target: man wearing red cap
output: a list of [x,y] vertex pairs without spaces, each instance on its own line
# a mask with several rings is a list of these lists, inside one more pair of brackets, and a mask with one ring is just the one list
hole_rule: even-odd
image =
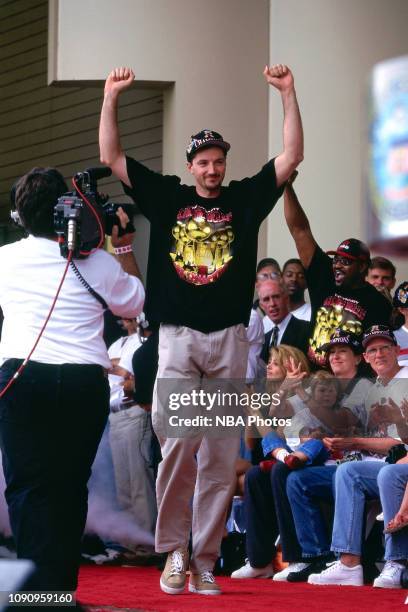
[[370,260],[370,253],[368,247],[358,239],[352,238],[342,241],[335,251],[324,253],[314,238],[307,218],[298,200],[290,180],[284,191],[284,203],[285,217],[290,231],[295,241],[300,259],[306,271],[306,276],[312,309],[312,321],[314,321],[314,331],[311,338],[308,357],[321,366],[325,366],[325,354],[322,346],[328,343],[335,329],[338,328],[358,335],[373,324],[388,324],[391,313],[391,305],[386,298],[365,280]]
[[[151,228],[145,311],[150,322],[160,324],[159,367],[152,416],[155,429],[160,441],[163,459],[159,467],[157,484],[158,514],[156,533],[156,551],[168,554],[166,566],[160,580],[162,590],[170,594],[182,593],[185,589],[189,538],[192,530],[189,591],[202,594],[220,594],[211,572],[218,554],[235,475],[235,465],[240,438],[203,437],[203,430],[180,438],[180,432],[169,430],[169,415],[158,400],[165,384],[191,391],[201,390],[206,379],[245,379],[248,345],[246,332],[252,303],[259,227],[282,193],[283,185],[303,158],[303,134],[292,74],[287,66],[279,64],[264,69],[265,80],[279,91],[284,109],[283,152],[270,161],[254,176],[222,186],[226,168],[226,155],[230,146],[219,133],[206,129],[192,136],[186,152],[188,170],[194,178],[194,186],[181,185],[179,177],[159,175],[124,154],[120,143],[117,121],[118,96],[133,84],[134,74],[129,68],[116,68],[106,80],[100,127],[101,159],[123,183],[125,189],[151,223]],[[195,417],[192,405],[189,415]]]

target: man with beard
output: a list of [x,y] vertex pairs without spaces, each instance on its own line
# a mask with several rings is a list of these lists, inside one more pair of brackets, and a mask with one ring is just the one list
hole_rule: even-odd
[[[192,136],[186,152],[187,168],[194,180],[194,186],[182,185],[179,177],[159,174],[126,155],[121,145],[117,120],[119,95],[133,84],[134,74],[128,67],[114,69],[106,80],[100,127],[101,161],[109,166],[151,224],[145,312],[149,322],[159,325],[159,366],[152,408],[152,421],[161,446],[163,461],[159,464],[157,483],[158,516],[156,530],[156,551],[168,555],[160,581],[161,590],[169,594],[182,594],[186,585],[186,569],[190,568],[188,591],[205,595],[217,595],[221,592],[211,572],[218,555],[235,475],[240,440],[238,436],[225,439],[225,433],[206,438],[201,430],[181,432],[170,425],[165,403],[161,398],[175,379],[178,387],[192,392],[211,381],[245,380],[248,352],[247,326],[252,302],[259,226],[272,209],[283,189],[283,185],[303,158],[303,134],[292,72],[281,64],[264,69],[266,82],[280,92],[284,112],[282,153],[265,165],[255,176],[223,185],[230,146],[219,133],[206,129]],[[187,552],[192,531],[192,555]],[[214,99],[215,92],[209,92],[209,98]]]
[[325,354],[322,347],[329,342],[335,329],[339,328],[358,335],[373,324],[388,324],[391,313],[391,306],[387,299],[371,285],[364,280],[370,263],[370,253],[368,247],[358,239],[352,238],[342,241],[335,251],[324,253],[314,238],[307,218],[296,196],[290,180],[284,191],[284,209],[286,221],[296,245],[301,262],[305,269],[312,310],[312,323],[314,330],[311,338],[308,356],[311,361],[321,366],[325,366]]

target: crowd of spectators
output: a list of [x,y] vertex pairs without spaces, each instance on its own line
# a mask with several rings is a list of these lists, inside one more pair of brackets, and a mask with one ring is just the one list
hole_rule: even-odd
[[[357,239],[344,240],[334,252],[324,253],[316,243],[292,186],[285,190],[285,214],[298,250],[299,258],[291,258],[281,268],[277,260],[270,258],[260,261],[257,268],[255,290],[256,294],[247,331],[250,343],[246,387],[250,395],[259,385],[279,395],[279,405],[269,407],[265,415],[286,419],[285,427],[247,426],[237,467],[237,483],[234,491],[244,509],[244,518],[239,528],[246,533],[246,562],[241,568],[239,554],[231,578],[271,577],[277,581],[362,585],[365,580],[384,588],[399,588],[408,555],[405,485],[408,480],[408,456],[404,443],[408,441],[408,390],[405,382],[408,372],[404,355],[408,354],[408,282],[401,283],[395,290],[396,270],[391,261],[382,257],[371,258],[367,246]],[[140,471],[134,484],[131,477],[134,470],[130,462],[115,469],[119,502],[134,513],[134,520],[148,529],[154,529],[153,473]],[[112,387],[111,429],[117,415],[132,412],[135,420],[149,417],[149,403],[140,405],[133,397],[138,387],[138,376],[133,376],[131,365],[122,370],[124,358],[113,362],[113,373],[123,377],[121,384]],[[122,441],[128,455],[142,455],[140,428]],[[157,353],[150,353],[149,358],[154,369],[157,365]],[[155,435],[148,425],[150,447]],[[129,341],[126,337],[118,342],[122,349]],[[144,343],[136,350],[133,362],[144,347]],[[122,498],[124,481],[129,489]],[[305,300],[306,288],[311,302]],[[235,520],[227,525],[237,528]],[[280,555],[284,563],[276,564]]]
[[[116,270],[119,279],[139,296],[136,309],[130,296],[123,306],[120,290],[109,289],[113,310],[122,318],[105,325],[105,346],[98,347],[102,356],[91,391],[75,408],[86,416],[87,400],[94,405],[96,418],[99,406],[91,396],[104,387],[104,402],[107,413],[107,373],[110,387],[110,414],[103,438],[111,462],[117,508],[143,535],[139,541],[130,532],[115,538],[103,533],[104,544],[119,551],[105,559],[137,563],[156,552],[145,544],[156,539],[156,551],[168,555],[159,585],[166,594],[183,593],[189,562],[191,592],[218,595],[221,591],[214,579],[212,566],[225,524],[224,541],[231,529],[245,534],[246,562],[238,554],[228,564],[233,579],[259,578],[324,585],[362,585],[366,582],[380,588],[402,588],[408,581],[405,571],[408,554],[408,387],[408,281],[396,287],[396,268],[384,257],[371,258],[369,248],[358,238],[346,238],[333,251],[324,252],[317,242],[292,185],[303,154],[303,138],[291,72],[282,64],[264,70],[266,80],[281,92],[286,122],[283,152],[254,176],[221,189],[229,144],[217,133],[206,130],[193,136],[187,151],[187,166],[195,179],[195,188],[180,185],[178,177],[162,177],[125,156],[119,141],[116,116],[118,95],[133,83],[133,71],[115,68],[106,81],[100,133],[101,155],[152,225],[145,311],[153,316],[152,328],[140,312],[144,291],[134,270],[126,269],[124,257],[133,259],[131,243],[121,244],[117,230],[115,252],[123,268],[99,251],[94,255]],[[178,392],[185,385],[192,394],[208,380],[244,378],[239,387],[245,389],[247,426],[225,440],[225,430],[213,437],[193,428],[194,436],[169,435],[163,423],[161,379]],[[262,259],[256,269],[255,300],[250,311],[258,226],[284,191],[284,215],[298,253],[281,266],[275,258]],[[72,554],[70,583],[75,587],[77,576],[76,545],[86,517],[88,462],[83,470],[80,514],[74,539],[61,521],[58,532]],[[192,197],[214,205],[228,193],[230,198],[239,231],[245,239],[237,238],[229,224],[233,215],[215,207],[190,206]],[[49,228],[44,245],[61,265],[51,217],[48,213]],[[274,401],[255,410],[252,400],[261,390]],[[2,342],[12,356],[15,342],[7,326]],[[65,492],[68,525],[69,493],[59,481],[57,466],[51,466],[53,478]],[[93,457],[105,423],[100,417],[97,435],[88,454]],[[19,497],[8,482],[9,507]],[[168,258],[167,245],[169,227],[175,242]],[[224,224],[206,245],[214,223]],[[231,243],[240,246],[234,261],[228,248]],[[71,447],[70,429],[61,433],[67,447]],[[10,439],[14,431],[5,418],[3,428]],[[26,338],[20,338],[20,357],[25,358]],[[186,238],[190,232],[197,244],[195,254]],[[168,212],[170,203],[178,217],[176,226]],[[6,294],[9,319],[16,315]],[[79,368],[84,381],[90,382],[86,367]],[[65,366],[64,350],[54,364]],[[75,360],[75,341],[66,333]],[[26,286],[18,284],[18,304]],[[27,522],[24,546],[31,541]],[[56,328],[54,350],[62,333]],[[81,350],[92,352],[84,338]],[[190,551],[184,540],[191,530]],[[223,275],[229,284],[215,282]],[[233,297],[229,290],[242,287]],[[238,507],[244,511],[238,522]],[[218,568],[226,568],[225,557]],[[102,317],[98,307],[98,326]]]
[[[285,189],[285,216],[300,257],[290,259],[281,267],[275,258],[262,259],[257,266],[254,301],[247,331],[250,345],[246,381],[249,396],[260,386],[279,396],[279,404],[269,407],[263,415],[286,419],[286,426],[247,426],[238,462],[233,512],[238,496],[245,515],[238,529],[245,532],[246,563],[237,555],[232,578],[272,577],[276,581],[361,585],[368,580],[377,587],[399,588],[408,556],[408,496],[405,492],[408,472],[408,391],[405,381],[408,376],[408,281],[396,287],[396,269],[392,262],[383,257],[371,258],[366,244],[352,238],[342,241],[337,249],[326,254],[318,247],[291,183]],[[143,532],[154,536],[157,513],[155,487],[160,452],[150,415],[158,358],[158,331],[141,318],[109,320],[104,331],[111,363],[109,378],[111,393],[107,448],[112,461],[117,505]],[[127,537],[109,544],[119,551],[114,562],[146,562],[146,547]],[[284,563],[276,564],[279,553]]]
[[[256,294],[247,331],[250,344],[247,374],[247,390],[250,395],[259,384],[280,395],[279,405],[268,408],[266,415],[286,419],[286,427],[247,426],[237,467],[234,506],[244,506],[244,518],[239,527],[233,520],[228,527],[245,531],[246,563],[238,568],[241,560],[237,554],[232,578],[272,577],[276,581],[361,585],[365,580],[384,588],[399,588],[408,555],[407,518],[405,484],[408,480],[408,456],[403,442],[408,442],[408,390],[404,380],[408,375],[404,357],[408,352],[408,282],[401,283],[394,292],[397,271],[391,261],[382,257],[371,258],[366,245],[355,239],[348,239],[328,256],[315,244],[304,267],[304,248],[299,249],[300,259],[291,258],[281,268],[275,258],[264,259],[258,263],[255,288]],[[110,437],[119,506],[129,511],[140,526],[153,533],[155,516],[153,441],[155,436],[149,419],[150,399],[136,402],[138,383],[150,368],[150,396],[157,364],[157,345],[142,359],[147,343],[140,321],[123,321],[128,335],[117,340],[108,351],[112,359]],[[314,274],[312,261],[319,259],[319,277]],[[141,375],[133,374],[137,362],[142,365]],[[137,547],[121,542],[126,547],[137,555]],[[311,304],[304,299],[308,288]]]
[[[246,563],[231,573],[234,579],[262,577],[280,581],[359,586],[365,582],[381,588],[401,588],[408,553],[407,508],[405,489],[408,480],[407,370],[406,363],[407,346],[408,282],[403,282],[393,292],[396,281],[396,267],[385,257],[371,258],[367,245],[354,238],[343,240],[335,250],[324,253],[317,243],[293,187],[290,183],[285,190],[285,216],[298,251],[299,259],[291,259],[281,268],[275,259],[262,260],[258,266],[254,310],[262,313],[265,333],[258,372],[266,371],[267,382],[280,397],[279,406],[271,407],[267,414],[289,419],[284,427],[258,427],[246,432],[247,446],[258,451],[257,461],[246,473],[243,501],[246,520]],[[277,571],[278,540],[286,566]],[[307,313],[304,295],[307,285],[311,309]],[[263,440],[261,458],[254,434]],[[307,337],[307,348],[303,344],[303,328]],[[295,319],[296,333],[289,334]]]

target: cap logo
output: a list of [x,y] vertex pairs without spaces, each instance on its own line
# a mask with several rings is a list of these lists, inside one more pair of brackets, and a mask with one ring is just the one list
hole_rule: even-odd
[[389,327],[384,325],[374,325],[370,327],[364,335],[363,342],[363,346],[365,347],[369,339],[378,337],[379,338],[386,338],[390,340],[393,344],[397,344],[395,337],[393,333]]
[[398,292],[397,297],[400,303],[404,304],[407,303],[408,299],[408,295],[406,290],[402,289],[401,288]]
[[212,131],[208,130],[203,130],[204,134],[203,138],[198,139],[192,137],[192,139],[187,148],[187,152],[190,153],[194,148],[199,147],[203,144],[204,144],[208,141],[220,140],[220,138],[218,138],[214,135]]

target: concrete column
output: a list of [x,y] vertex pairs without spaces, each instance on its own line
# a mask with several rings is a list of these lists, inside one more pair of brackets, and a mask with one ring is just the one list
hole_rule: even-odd
[[[366,236],[363,211],[366,193],[366,174],[367,154],[366,145],[368,106],[367,93],[368,78],[374,64],[388,58],[408,54],[406,27],[408,20],[408,2],[403,0],[301,0],[270,0],[270,61],[286,63],[293,68],[305,131],[305,156],[295,188],[310,220],[315,238],[324,249],[334,248],[344,238],[355,237],[365,240]],[[280,261],[295,255],[295,247],[284,224],[283,211],[277,211],[268,218],[268,254],[277,256]],[[277,149],[279,136],[280,114],[275,103],[271,99],[270,114],[270,154]],[[397,263],[398,277],[401,281],[408,277],[408,263],[392,258]]]

